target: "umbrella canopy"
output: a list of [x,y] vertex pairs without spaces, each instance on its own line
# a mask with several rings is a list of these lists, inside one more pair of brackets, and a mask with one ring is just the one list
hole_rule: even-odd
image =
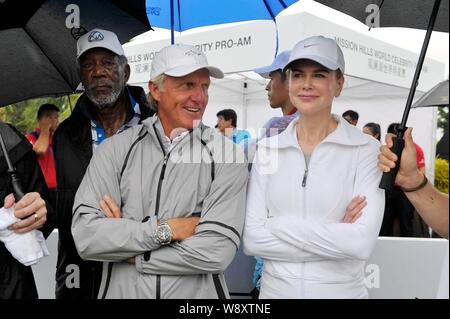
[[424,94],[421,98],[414,103],[413,108],[422,107],[446,106],[449,106],[449,81],[448,79],[442,82],[441,82],[435,86],[430,90]]
[[0,2],[0,102],[0,107],[31,98],[48,95],[66,94],[75,91],[80,82],[76,60],[76,40],[84,33],[94,28],[100,28],[114,31],[122,43],[139,34],[151,29],[145,13],[145,0],[38,0],[30,1],[8,0]]
[[[320,3],[351,16],[355,18],[363,23],[368,24],[372,13],[375,13],[375,7],[379,7],[378,17],[379,27],[403,27],[419,29],[427,29],[433,6],[433,1],[413,0],[360,0],[356,1],[352,0],[316,0],[314,1]],[[440,5],[440,9],[438,13],[434,27],[434,31],[449,32],[449,1],[442,1]]]
[[161,28],[170,29],[172,32],[172,43],[174,43],[174,31],[180,32],[194,28],[204,26],[228,23],[255,20],[275,20],[276,15],[299,0],[193,0],[146,0],[147,14],[152,26]]

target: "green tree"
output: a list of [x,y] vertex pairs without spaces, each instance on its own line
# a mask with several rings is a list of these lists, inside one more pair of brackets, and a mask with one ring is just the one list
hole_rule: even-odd
[[80,94],[74,94],[58,97],[44,97],[23,101],[7,106],[0,108],[0,119],[4,122],[11,123],[20,131],[24,133],[32,131],[36,127],[37,121],[37,111],[42,104],[49,103],[54,104],[60,108],[60,121],[62,121],[70,115],[72,110],[75,105],[78,98],[79,98]]

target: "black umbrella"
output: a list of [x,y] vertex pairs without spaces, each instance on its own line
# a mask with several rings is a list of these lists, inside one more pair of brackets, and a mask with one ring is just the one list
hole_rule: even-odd
[[93,28],[100,28],[110,30],[116,33],[122,43],[139,34],[151,30],[146,13],[145,0],[35,0],[31,1],[19,0],[0,0],[0,107],[38,96],[65,94],[75,91],[80,82],[76,62],[76,40],[83,34]]
[[412,108],[425,107],[449,107],[449,79],[446,80],[439,83],[430,90],[425,93],[420,99],[415,102]]
[[[448,22],[449,4],[447,0],[444,0],[441,6],[441,0],[435,0],[433,6],[431,6],[431,1],[415,0],[360,0],[356,1],[348,0],[315,0],[318,2],[349,15],[372,27],[405,27],[423,29],[427,30],[408,97],[400,126],[398,128],[398,133],[396,138],[394,138],[392,150],[396,153],[400,160],[400,156],[404,147],[404,141],[403,137],[406,130],[406,124],[409,114],[424,60],[431,35],[433,29],[437,31],[448,32]],[[396,165],[396,168],[392,170],[388,173],[384,173],[379,187],[387,190],[392,189],[400,165]]]

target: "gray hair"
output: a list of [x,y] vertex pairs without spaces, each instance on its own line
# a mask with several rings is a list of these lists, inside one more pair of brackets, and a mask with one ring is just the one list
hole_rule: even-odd
[[[158,89],[163,90],[164,88],[164,80],[166,79],[166,75],[164,73],[159,75],[152,80],[150,80]],[[158,103],[153,97],[151,94],[151,92],[149,92],[147,96],[151,109],[154,109],[152,110],[157,111]]]

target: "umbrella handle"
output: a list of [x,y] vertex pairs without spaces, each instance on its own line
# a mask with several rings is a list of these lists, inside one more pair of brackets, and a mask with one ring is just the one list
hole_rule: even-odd
[[24,191],[23,193],[19,178],[17,177],[15,173],[11,174],[11,184],[12,186],[15,199],[16,203],[17,202],[24,196]]
[[15,199],[16,202],[20,200],[24,195],[24,193],[21,186],[20,179],[17,177],[15,168],[14,168],[10,159],[9,156],[6,145],[3,138],[1,134],[0,135],[0,149],[2,150],[5,160],[7,164],[7,173],[10,175],[11,179],[11,184],[12,186]]
[[393,189],[395,180],[400,167],[401,155],[405,145],[405,140],[401,137],[394,137],[393,140],[393,146],[389,149],[397,155],[398,159],[398,160],[395,167],[388,172],[384,172],[382,176],[382,178],[379,185],[379,188],[386,190],[391,190]]

